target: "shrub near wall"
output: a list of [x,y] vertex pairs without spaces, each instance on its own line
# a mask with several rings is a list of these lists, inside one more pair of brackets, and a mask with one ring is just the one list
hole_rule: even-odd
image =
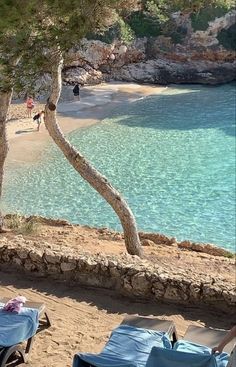
[[147,261],[134,256],[127,255],[121,256],[106,256],[102,254],[97,254],[93,255],[86,253],[81,254],[66,246],[50,245],[46,242],[41,244],[39,249],[37,244],[30,240],[26,240],[20,235],[15,237],[12,242],[3,237],[0,241],[0,269],[17,269],[21,271],[33,273],[41,276],[49,276],[55,279],[67,280],[81,285],[112,289],[121,294],[127,295],[130,297],[139,297],[155,301],[169,301],[182,304],[212,305],[221,309],[225,309],[233,312],[236,305],[236,301],[235,286],[219,276],[217,280],[205,274],[195,275],[191,269],[188,271],[167,271],[163,268],[154,266]]

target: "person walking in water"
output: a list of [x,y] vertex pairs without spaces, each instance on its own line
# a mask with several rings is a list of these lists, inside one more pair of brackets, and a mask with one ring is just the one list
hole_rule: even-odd
[[75,98],[75,100],[80,101],[80,85],[77,83],[73,89],[73,93]]
[[36,121],[36,122],[38,126],[37,127],[37,131],[39,131],[40,127],[40,126],[44,121],[44,115],[45,113],[46,112],[42,111],[40,112],[33,117],[33,120]]
[[28,118],[32,116],[32,111],[35,105],[33,98],[30,96],[29,96],[26,101],[27,112],[27,116]]

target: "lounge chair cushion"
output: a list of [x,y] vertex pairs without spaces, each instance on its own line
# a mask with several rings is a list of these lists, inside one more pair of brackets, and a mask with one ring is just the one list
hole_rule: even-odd
[[142,367],[146,366],[146,362],[153,346],[159,346],[163,348],[171,348],[171,344],[168,338],[162,332],[146,329],[125,325],[121,325],[113,331],[109,340],[100,354],[77,354],[74,358],[73,367],[80,367],[84,366],[83,361],[87,362],[90,365],[97,367]]
[[218,355],[211,355],[211,349],[205,346],[200,345],[193,343],[188,342],[184,340],[180,340],[175,343],[173,350],[166,350],[162,348],[154,347],[151,352],[149,358],[147,362],[146,367],[181,367],[185,366],[198,367],[226,367],[228,362],[229,357],[227,353],[222,353]]
[[217,367],[216,361],[214,355],[202,355],[193,353],[185,352],[181,352],[174,350],[169,350],[157,347],[153,347],[146,365],[146,367],[188,367]]
[[[213,353],[212,352],[211,348],[196,343],[185,341],[187,340],[178,340],[175,344],[173,349],[182,352],[186,352],[199,354],[206,355],[210,355]],[[213,355],[215,356],[216,362],[217,367],[226,367],[229,359],[229,355],[228,354],[223,352],[223,353]]]
[[0,347],[8,347],[22,342],[32,337],[36,332],[38,327],[39,321],[39,315],[38,310],[35,309],[23,308],[19,314],[5,311],[2,309],[4,305],[0,305]]

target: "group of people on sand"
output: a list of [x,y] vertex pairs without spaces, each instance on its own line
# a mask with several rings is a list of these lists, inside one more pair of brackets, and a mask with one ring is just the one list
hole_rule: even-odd
[[[26,100],[27,113],[27,117],[30,118],[32,117],[32,112],[35,106],[35,104],[34,100],[32,96],[28,96]],[[45,112],[44,111],[40,111],[33,116],[33,122],[34,120],[37,124],[37,131],[39,131],[41,125],[44,121]],[[80,101],[80,84],[78,83],[74,86],[73,91],[74,99],[78,101]]]

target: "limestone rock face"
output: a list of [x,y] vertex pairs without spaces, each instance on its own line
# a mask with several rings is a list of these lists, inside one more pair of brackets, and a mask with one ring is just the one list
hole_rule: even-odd
[[211,85],[229,82],[235,79],[236,71],[236,62],[230,63],[225,63],[221,65],[215,62],[208,61],[180,62],[173,62],[169,60],[157,59],[159,60],[147,60],[149,61],[125,66],[121,69],[113,71],[112,75],[113,79],[131,82],[134,81],[141,83],[141,82],[159,84],[180,83],[194,83],[211,84]]
[[71,49],[65,61],[65,68],[78,67],[84,68],[89,65],[92,70],[97,70],[103,66],[112,67],[118,67],[123,64],[123,65],[130,62],[136,62],[141,60],[145,58],[145,48],[146,38],[144,39],[136,40],[132,45],[127,46],[120,41],[117,41],[111,44],[107,44],[103,42],[96,40],[89,40],[83,39],[76,49]]
[[192,47],[198,46],[205,47],[211,47],[219,44],[217,37],[220,31],[224,29],[228,29],[230,27],[234,24],[235,24],[236,18],[236,11],[231,11],[224,16],[219,18],[216,18],[213,22],[209,22],[209,26],[206,31],[197,31],[193,33],[192,34],[189,40],[189,45]]
[[78,83],[95,84],[102,82],[111,72],[112,68],[119,68],[127,64],[140,61],[145,59],[145,45],[146,39],[137,41],[132,45],[128,47],[119,41],[112,44],[107,44],[100,41],[90,40],[84,39],[78,46],[70,51],[65,61],[65,66],[63,74],[63,81],[70,84]]
[[97,69],[101,65],[107,62],[113,52],[114,45],[109,45],[97,40],[89,40],[83,39],[78,46],[78,47],[71,50],[70,51],[66,60],[66,67],[70,66],[71,67],[79,66],[80,68],[86,64],[90,65],[92,68]]
[[74,83],[88,84],[92,85],[101,83],[103,80],[103,75],[101,71],[93,69],[91,66],[86,65],[83,69],[83,67],[67,68],[63,73],[63,80],[68,84],[76,84]]
[[229,82],[235,79],[235,52],[225,49],[219,43],[217,37],[220,31],[228,28],[235,24],[236,15],[236,11],[231,11],[224,16],[211,22],[206,30],[193,32],[189,15],[178,13],[173,14],[173,18],[177,25],[185,30],[185,37],[181,44],[174,44],[170,37],[161,36],[154,38],[149,38],[145,37],[136,39],[130,44],[126,45],[119,41],[109,44],[96,40],[89,40],[83,39],[78,46],[70,51],[65,61],[65,67],[63,75],[64,83],[73,84],[77,82],[83,83],[94,84],[104,81],[114,80],[131,82],[164,84],[173,83],[188,83],[219,84]]

